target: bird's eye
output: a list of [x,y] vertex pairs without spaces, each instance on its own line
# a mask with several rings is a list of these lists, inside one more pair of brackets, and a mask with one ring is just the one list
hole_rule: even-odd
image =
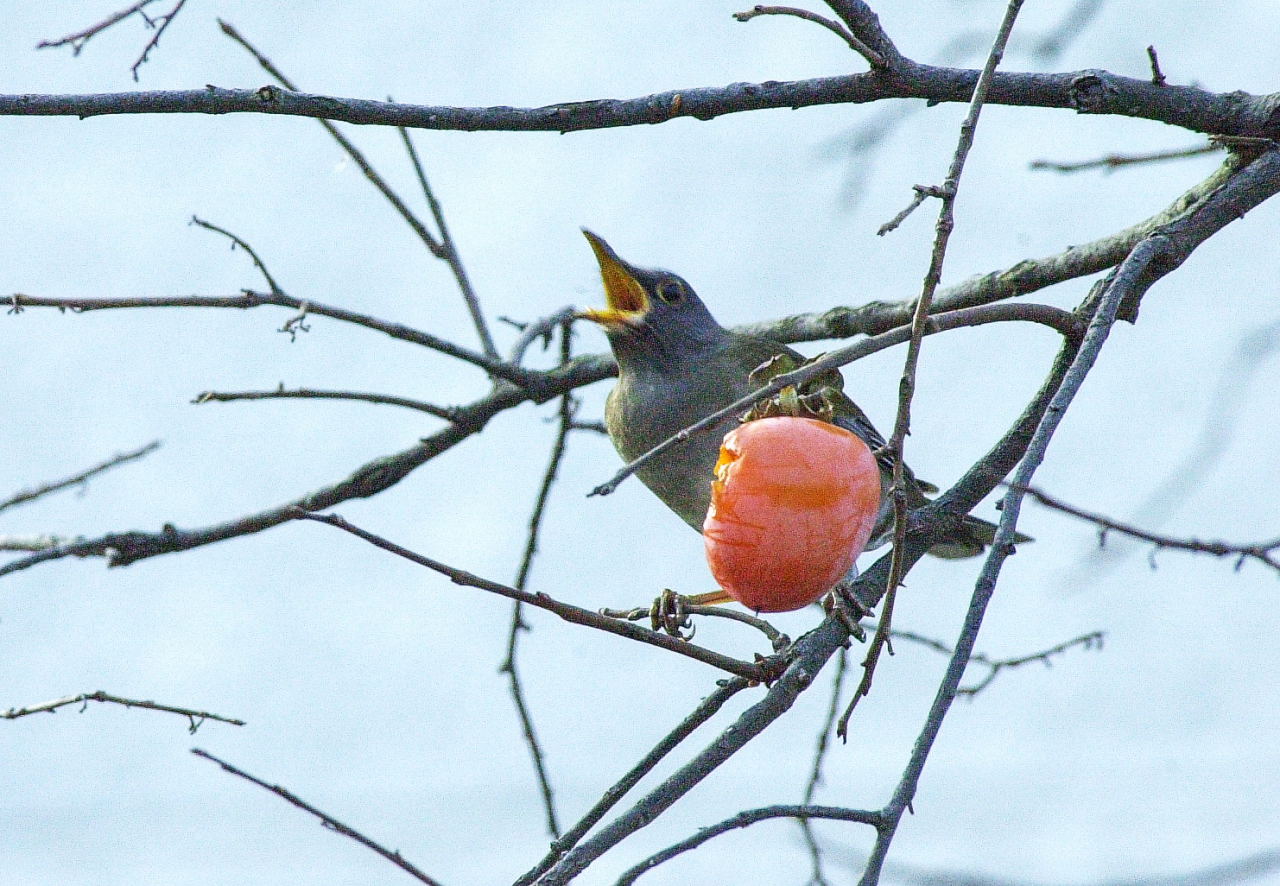
[[679,303],[685,296],[685,288],[680,280],[672,278],[664,280],[658,284],[656,291],[658,298],[668,305],[674,305]]

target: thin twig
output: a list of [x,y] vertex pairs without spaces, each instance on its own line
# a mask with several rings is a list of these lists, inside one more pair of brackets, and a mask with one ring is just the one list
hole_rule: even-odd
[[751,685],[749,681],[739,677],[718,682],[717,688],[709,695],[683,720],[656,745],[630,770],[604,793],[593,807],[561,837],[551,844],[550,852],[533,868],[516,880],[513,886],[528,886],[548,871],[568,852],[646,775],[700,726],[716,714],[731,697]]
[[582,625],[668,650],[718,668],[727,672],[759,682],[768,682],[771,677],[770,670],[764,666],[741,661],[711,650],[618,620],[609,618],[592,611],[556,600],[543,593],[532,593],[496,583],[414,552],[348,522],[340,516],[309,513],[298,509],[294,515],[296,519],[306,519],[336,527],[354,535],[374,545],[446,576],[454,583],[487,591],[546,610],[571,623]]
[[892,218],[880,226],[876,232],[878,236],[883,236],[897,229],[905,219],[911,215],[923,202],[928,197],[942,198],[944,194],[943,190],[937,186],[913,185],[914,196],[909,204]]
[[[434,257],[447,261],[459,286],[486,356],[494,360],[498,359],[498,354],[480,309],[478,301],[464,270],[460,257],[451,239],[439,205],[429,187],[415,153],[409,144],[410,156],[440,230],[440,238],[435,237],[371,164],[359,149],[329,119],[319,119],[320,124],[360,169],[370,183],[382,194]],[[223,33],[251,54],[262,68],[287,89],[297,93],[297,88],[291,80],[228,22],[219,18],[218,22]]]
[[934,295],[940,282],[949,239],[954,227],[954,206],[966,160],[973,144],[976,128],[994,73],[1000,62],[1023,0],[1010,0],[974,92],[945,181],[939,189],[941,203],[930,263],[914,313],[907,353],[900,382],[898,408],[893,431],[885,446],[893,463],[893,496],[894,529],[893,558],[876,632],[869,645],[863,663],[862,678],[837,726],[837,735],[846,739],[848,721],[859,700],[870,692],[876,667],[882,650],[892,651],[889,639],[896,591],[906,571],[905,556],[908,505],[905,466],[905,440],[910,430],[911,406],[915,391],[918,361]]
[[[812,805],[819,787],[823,782],[823,767],[830,745],[830,737],[839,712],[845,678],[848,672],[849,649],[842,647],[837,653],[830,701],[818,735],[809,777],[802,800],[803,805]],[[816,834],[808,818],[801,818],[797,820],[809,853],[812,869],[810,880],[811,886],[828,886],[823,869],[821,848],[817,841]]]
[[732,830],[747,827],[759,822],[779,818],[839,820],[878,826],[880,819],[880,812],[837,807],[802,805],[779,805],[742,811],[730,818],[710,826],[699,829],[697,833],[651,856],[624,872],[616,882],[616,886],[628,886],[633,883],[642,875],[660,864],[697,847],[715,837]]
[[61,536],[52,534],[42,533],[40,534],[26,535],[12,534],[0,535],[0,551],[16,551],[31,552],[44,551],[61,546],[85,541],[85,536]]
[[142,8],[157,0],[140,0],[132,5],[109,16],[105,19],[80,31],[56,40],[42,40],[37,44],[36,49],[52,48],[68,45],[72,47],[74,55],[78,55],[88,40],[111,27],[126,18],[139,12]]
[[447,263],[456,281],[485,353],[496,358],[498,353],[480,305],[446,221],[441,204],[430,185],[424,169],[406,127],[397,127],[439,232],[438,249],[432,252]]
[[[889,347],[909,341],[911,334],[910,327],[902,326],[830,352],[794,371],[777,375],[767,384],[685,428],[619,469],[609,480],[593,489],[590,495],[609,495],[640,466],[659,455],[718,424],[723,418],[742,411],[792,385],[799,385],[811,378]],[[1048,325],[1069,338],[1078,334],[1078,321],[1068,312],[1048,306],[1037,306],[1038,310],[1028,313],[1013,309],[1029,307],[1025,305],[984,305],[928,317],[923,331],[926,335],[966,326],[997,322],[1028,321]]]
[[1146,164],[1198,156],[1222,150],[1222,145],[1211,142],[1182,148],[1136,154],[1109,154],[1090,160],[1069,162],[1042,159],[1033,161],[1028,165],[1031,170],[1045,170],[1068,173],[1097,168],[1102,168],[1108,171],[1125,166]]
[[160,440],[155,440],[137,449],[117,454],[94,466],[69,477],[43,484],[37,487],[21,490],[7,498],[0,501],[0,511],[30,502],[63,489],[74,486],[83,487],[89,478],[121,465],[144,457],[159,448],[161,444]]
[[217,764],[225,771],[254,784],[280,797],[295,806],[318,818],[325,828],[352,839],[377,853],[423,883],[440,886],[439,882],[422,871],[402,856],[398,850],[390,850],[361,833],[308,803],[282,786],[270,784],[199,748],[192,748],[192,753]]
[[81,704],[82,713],[90,701],[115,704],[130,708],[139,708],[177,714],[187,717],[189,721],[188,732],[194,735],[206,720],[212,720],[238,726],[246,725],[245,721],[206,711],[162,704],[153,701],[132,699],[113,695],[101,690],[65,697],[39,704],[9,709],[0,713],[0,718],[11,720],[37,713],[53,713],[60,708],[75,704]]
[[251,245],[233,232],[193,215],[190,219],[190,223],[222,235],[226,237],[231,241],[233,250],[237,248],[241,249],[251,258],[252,262],[262,275],[270,290],[275,295],[283,295],[284,292],[266,267],[264,262]]
[[1179,538],[1156,533],[1092,512],[1081,509],[1066,503],[1034,487],[1018,487],[1008,484],[1011,489],[1015,488],[1031,496],[1045,506],[1101,526],[1102,534],[1112,531],[1154,544],[1156,550],[1170,549],[1209,554],[1218,557],[1231,557],[1235,559],[1235,567],[1238,571],[1248,559],[1255,560],[1280,573],[1280,537],[1254,544],[1240,544],[1217,540],[1205,541],[1194,538]]
[[[505,658],[498,671],[509,676],[509,687],[531,757],[542,797],[548,831],[553,838],[560,835],[552,789],[541,746],[538,740],[518,669],[517,650],[520,634],[531,629],[523,617],[523,602],[513,601]],[[566,449],[576,402],[570,393],[561,396],[558,412],[558,428],[529,520],[527,538],[514,586],[517,590],[525,591],[538,546],[547,504]],[[566,366],[571,360],[571,328],[567,320],[561,327],[560,366]]]
[[97,310],[138,308],[189,307],[246,309],[269,305],[289,308],[312,315],[319,315],[376,330],[396,339],[424,346],[480,367],[492,374],[522,386],[533,384],[536,389],[539,374],[507,363],[501,360],[460,346],[425,331],[414,329],[405,325],[314,301],[300,299],[281,293],[261,293],[246,289],[234,296],[198,296],[91,298],[47,298],[15,293],[3,299],[11,305],[10,313],[19,313],[28,307],[52,307],[79,313]]
[[133,80],[138,83],[138,69],[149,59],[150,53],[157,47],[161,37],[184,6],[187,0],[177,0],[176,4],[171,8],[169,12],[152,19],[139,9],[139,13],[147,22],[148,27],[153,29],[154,33],[131,68]]
[[1150,64],[1152,75],[1151,82],[1157,86],[1166,86],[1167,79],[1160,67],[1158,56],[1154,45],[1148,45],[1146,50]]
[[746,22],[758,16],[767,15],[781,15],[797,17],[818,24],[839,36],[854,51],[866,59],[873,69],[881,69],[886,67],[886,62],[883,56],[865,44],[839,23],[811,11],[796,7],[755,5],[751,10],[733,13],[733,18],[740,22]]
[[250,401],[272,399],[321,399],[355,401],[409,408],[451,421],[457,417],[458,410],[398,396],[361,392],[314,389],[305,388],[287,389],[282,385],[276,389],[267,391],[253,391],[231,392],[202,391],[189,402],[196,405],[212,402]]
[[542,339],[544,343],[544,349],[550,345],[555,330],[566,322],[573,320],[577,312],[573,306],[565,306],[550,314],[528,323],[518,323],[506,317],[498,318],[515,326],[521,331],[510,351],[508,362],[514,365],[520,365],[529,346],[535,341]]

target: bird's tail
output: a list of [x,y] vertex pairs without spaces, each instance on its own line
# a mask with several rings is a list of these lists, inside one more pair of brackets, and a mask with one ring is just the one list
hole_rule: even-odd
[[[959,530],[930,548],[929,554],[944,559],[963,559],[978,556],[994,541],[996,525],[990,522],[971,515],[966,515]],[[1015,544],[1034,541],[1033,537],[1020,533],[1015,533]]]

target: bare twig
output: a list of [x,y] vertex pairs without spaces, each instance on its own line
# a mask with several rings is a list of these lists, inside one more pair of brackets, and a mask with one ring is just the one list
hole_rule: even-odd
[[11,305],[10,313],[19,313],[27,307],[52,307],[79,313],[95,310],[138,308],[187,307],[248,309],[268,305],[290,308],[311,315],[319,315],[376,330],[396,339],[424,346],[480,367],[490,373],[519,385],[537,384],[537,374],[481,353],[460,346],[427,332],[390,321],[309,300],[300,299],[280,293],[265,293],[244,290],[237,296],[202,296],[91,298],[47,298],[15,293],[3,299]]
[[767,682],[772,675],[763,665],[744,662],[669,636],[601,615],[592,611],[556,600],[543,593],[533,593],[496,583],[416,553],[350,523],[339,516],[310,513],[298,509],[294,518],[316,521],[344,530],[380,548],[445,575],[454,583],[487,591],[546,610],[571,623],[582,625],[668,650],[718,668],[727,672],[759,682]]
[[923,202],[927,197],[943,198],[945,193],[943,189],[936,186],[913,185],[914,196],[907,206],[888,221],[881,225],[877,230],[877,236],[883,236],[897,229],[905,219],[911,215]]
[[[318,121],[358,167],[369,181],[387,200],[434,257],[447,262],[460,289],[486,356],[494,360],[499,356],[480,309],[478,301],[444,221],[442,210],[428,184],[417,157],[406,135],[405,140],[413,164],[440,232],[440,238],[435,237],[371,164],[360,150],[329,120],[323,118]],[[288,90],[296,92],[297,88],[291,80],[228,22],[218,19],[219,25],[224,34],[250,53],[260,66]]]
[[[848,672],[849,650],[843,647],[837,653],[830,701],[818,735],[809,778],[802,799],[802,805],[812,805],[819,787],[823,782],[823,769],[834,725],[839,714],[845,678]],[[828,886],[823,869],[822,851],[817,841],[816,834],[808,818],[799,818],[797,822],[810,855],[812,869],[809,884],[813,886]]]
[[245,726],[245,721],[209,712],[162,704],[152,701],[125,698],[100,691],[69,696],[39,704],[9,709],[0,713],[0,718],[11,720],[37,713],[52,713],[63,707],[80,703],[82,713],[90,701],[115,704],[130,708],[138,708],[182,715],[187,717],[189,722],[188,731],[194,735],[207,719],[238,726]]
[[628,886],[649,870],[722,834],[735,829],[747,827],[759,822],[779,818],[793,818],[801,820],[820,819],[846,821],[877,826],[880,820],[880,813],[871,811],[838,807],[805,805],[780,805],[742,811],[730,818],[710,826],[699,829],[697,833],[651,856],[624,872],[616,882],[618,886]]
[[[554,797],[541,746],[538,740],[518,669],[517,650],[520,633],[531,629],[523,617],[523,602],[513,601],[505,659],[498,669],[509,676],[509,687],[530,753],[542,797],[548,831],[553,838],[560,835],[554,801]],[[529,520],[527,538],[514,586],[517,590],[525,591],[538,546],[545,510],[566,449],[576,402],[570,393],[561,396],[558,412],[558,428]],[[567,365],[571,358],[571,320],[566,320],[561,326],[560,366]]]
[[1042,159],[1030,162],[1029,167],[1034,170],[1046,170],[1067,173],[1098,168],[1102,168],[1110,171],[1124,166],[1139,165],[1198,156],[1222,150],[1222,145],[1211,142],[1183,148],[1137,154],[1110,154],[1090,160],[1069,162]]
[[1148,45],[1146,50],[1150,64],[1152,75],[1151,82],[1157,86],[1166,86],[1167,79],[1160,67],[1158,56],[1154,45]]
[[1000,62],[1023,0],[1010,0],[974,92],[945,181],[939,189],[941,203],[930,263],[914,313],[908,349],[900,382],[898,408],[893,431],[885,445],[893,464],[893,486],[894,536],[892,564],[876,632],[869,645],[862,664],[863,674],[846,710],[837,723],[837,735],[846,739],[848,721],[859,700],[870,692],[880,653],[886,649],[892,654],[889,637],[896,591],[906,571],[905,552],[908,505],[905,465],[905,440],[910,430],[911,406],[915,391],[917,366],[932,302],[941,278],[946,251],[954,224],[954,205],[966,160],[973,143],[977,124],[996,69]]
[[405,407],[426,413],[436,417],[452,421],[459,415],[458,410],[398,396],[361,392],[312,389],[307,388],[285,389],[282,383],[277,389],[266,391],[223,392],[211,391],[200,392],[190,402],[197,405],[212,402],[250,401],[272,399],[320,399],[356,401]]
[[751,685],[748,680],[739,677],[720,681],[716,690],[709,695],[682,721],[653,748],[621,779],[604,792],[600,800],[571,828],[561,837],[553,842],[549,853],[536,866],[516,880],[513,886],[528,886],[548,871],[570,850],[646,775],[654,769],[665,757],[704,723],[717,713],[732,696]]
[[190,219],[190,223],[222,235],[231,241],[233,250],[237,248],[242,249],[250,258],[255,267],[259,270],[273,295],[283,295],[284,292],[266,267],[264,262],[250,244],[232,232],[226,229],[193,215]]
[[140,13],[142,8],[157,0],[139,0],[132,5],[109,16],[103,20],[82,30],[56,40],[42,40],[37,44],[36,49],[53,48],[68,45],[72,46],[73,54],[78,56],[86,43],[93,37],[132,15]]
[[797,17],[818,24],[839,36],[854,51],[866,59],[873,69],[880,69],[886,67],[886,61],[882,55],[869,47],[839,23],[811,11],[796,7],[756,5],[750,10],[732,14],[738,22],[747,22],[758,16],[769,15],[781,15]]
[[1039,662],[1051,667],[1053,657],[1076,647],[1086,650],[1101,650],[1105,639],[1105,633],[1101,631],[1094,631],[1076,637],[1035,653],[1004,659],[994,659],[981,654],[972,655],[969,661],[988,667],[988,673],[974,685],[957,687],[957,695],[975,696],[989,686],[1003,670],[1016,668],[1034,662]]
[[62,546],[84,541],[84,536],[60,536],[52,534],[36,534],[30,535],[9,534],[0,536],[0,551],[19,551],[30,552],[43,551]]
[[171,8],[169,12],[152,19],[139,9],[139,13],[146,21],[148,27],[153,29],[154,33],[131,68],[133,80],[138,83],[138,70],[149,58],[150,54],[158,45],[160,38],[184,6],[187,0],[177,0],[176,4]]
[[497,357],[497,351],[479,302],[456,245],[453,240],[440,203],[429,183],[426,174],[407,129],[399,127],[399,132],[439,232],[438,248],[432,252],[447,263],[456,281],[485,353],[493,357]]
[[352,839],[377,853],[423,883],[440,886],[439,882],[422,871],[402,856],[398,850],[390,850],[373,840],[308,803],[282,786],[270,784],[199,748],[192,748],[192,753],[217,764],[225,771],[254,784],[278,796],[319,819],[325,828]]
[[574,320],[576,309],[572,306],[565,306],[550,314],[527,323],[518,323],[506,317],[498,318],[517,327],[521,331],[511,348],[508,362],[514,365],[520,365],[528,348],[533,342],[543,339],[544,349],[550,345],[554,331],[565,323]]
[[159,448],[161,444],[158,439],[134,450],[117,454],[94,466],[69,477],[43,484],[37,487],[21,490],[5,499],[0,500],[0,511],[30,502],[63,489],[74,486],[83,488],[88,479],[118,466],[144,457]]
[[1171,549],[1235,559],[1235,569],[1240,569],[1246,561],[1252,559],[1280,573],[1280,537],[1254,544],[1242,544],[1216,540],[1204,541],[1194,538],[1179,538],[1156,533],[1092,512],[1081,509],[1066,503],[1032,486],[1016,487],[1045,506],[1095,524],[1101,528],[1100,537],[1111,531],[1154,544],[1156,550]]
[[155,31],[130,69],[134,82],[138,81],[138,70],[148,59],[152,50],[156,48],[162,35],[185,5],[186,0],[177,0],[176,4],[166,13],[152,18],[143,9],[156,0],[140,0],[130,6],[111,15],[105,19],[80,31],[56,40],[45,40],[38,43],[36,49],[52,48],[66,45],[70,46],[77,57],[90,39],[135,14],[142,18],[148,28]]

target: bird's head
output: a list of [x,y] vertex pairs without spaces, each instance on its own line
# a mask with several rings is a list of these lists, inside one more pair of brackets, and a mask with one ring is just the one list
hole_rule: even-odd
[[600,324],[607,334],[620,364],[657,363],[668,366],[695,359],[706,349],[720,344],[728,333],[721,327],[687,282],[677,275],[665,270],[638,268],[621,259],[608,243],[593,232],[582,229],[599,262],[607,307],[580,311],[577,316]]

